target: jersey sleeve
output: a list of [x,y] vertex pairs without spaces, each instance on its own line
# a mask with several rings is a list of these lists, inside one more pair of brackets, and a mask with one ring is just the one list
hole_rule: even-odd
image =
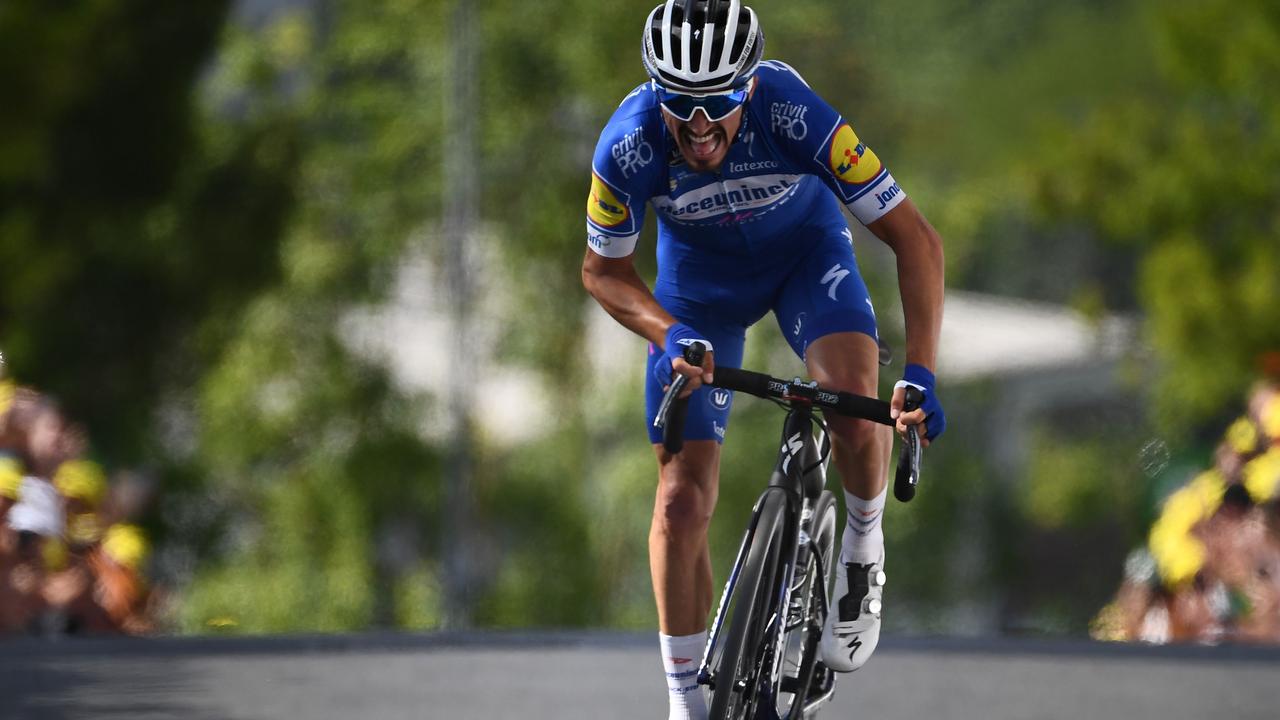
[[606,257],[625,257],[633,253],[644,221],[645,206],[650,197],[654,173],[662,164],[658,149],[663,146],[650,123],[645,122],[645,116],[627,113],[620,110],[602,132],[593,156],[591,182],[586,208],[588,246],[596,253]]
[[857,135],[851,126],[841,115],[814,92],[794,69],[780,61],[764,61],[760,67],[764,100],[768,103],[769,127],[774,144],[796,167],[804,169],[820,178],[864,225],[875,221],[897,206],[906,196],[881,160]]

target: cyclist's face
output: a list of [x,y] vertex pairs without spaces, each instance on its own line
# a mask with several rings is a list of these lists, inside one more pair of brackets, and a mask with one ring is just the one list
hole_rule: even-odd
[[690,121],[682,121],[675,118],[665,110],[661,112],[669,131],[676,140],[679,149],[688,166],[696,172],[713,172],[719,169],[742,122],[742,108],[739,107],[726,117],[716,122],[711,122],[704,111],[700,109],[694,113]]

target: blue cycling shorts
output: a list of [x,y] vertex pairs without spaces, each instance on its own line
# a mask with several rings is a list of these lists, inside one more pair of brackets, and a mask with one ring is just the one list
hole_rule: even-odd
[[[808,344],[826,335],[841,332],[859,332],[877,338],[875,313],[866,286],[859,273],[847,229],[842,225],[828,227],[790,264],[778,264],[763,271],[734,271],[709,263],[710,276],[699,282],[660,276],[655,286],[655,296],[661,305],[676,318],[704,335],[713,344],[716,366],[741,367],[746,329],[772,310],[783,333],[794,352],[803,361]],[[686,440],[724,440],[733,398],[731,391],[704,386],[691,394],[684,436]],[[646,366],[646,421],[652,443],[661,443],[661,433],[652,424],[664,392],[652,369],[662,352],[649,343]],[[696,293],[689,288],[711,287],[710,292]]]

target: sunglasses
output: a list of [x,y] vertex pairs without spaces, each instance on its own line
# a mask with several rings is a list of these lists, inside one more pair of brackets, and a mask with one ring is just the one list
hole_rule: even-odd
[[751,83],[749,82],[740,88],[714,94],[694,95],[672,92],[655,83],[657,94],[661,107],[674,118],[682,122],[690,122],[697,110],[701,109],[711,123],[723,120],[743,105],[750,93]]

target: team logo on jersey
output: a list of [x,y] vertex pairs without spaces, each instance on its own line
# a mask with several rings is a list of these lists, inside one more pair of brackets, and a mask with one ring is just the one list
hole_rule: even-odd
[[643,127],[637,127],[611,148],[611,154],[615,162],[625,178],[629,178],[654,159],[654,151],[651,144],[644,138]]
[[592,246],[598,249],[602,249],[610,246],[614,238],[595,231],[588,225],[588,243]]
[[729,407],[731,396],[731,391],[721,388],[712,388],[708,395],[708,400],[712,407],[718,410],[723,410]]
[[837,178],[845,183],[862,184],[871,180],[880,172],[881,164],[874,152],[859,140],[853,129],[846,123],[839,127],[832,138],[829,157],[829,166]]
[[677,197],[659,196],[652,198],[655,209],[663,213],[669,218],[678,222],[700,222],[712,220],[725,215],[772,209],[791,198],[803,176],[795,174],[769,174],[743,177],[697,188],[684,193]]
[[836,294],[838,286],[849,275],[851,271],[843,267],[838,263],[826,272],[819,282],[824,286],[828,283],[831,283],[828,292],[830,299],[834,301],[837,300]]
[[761,161],[733,162],[728,163],[728,169],[731,174],[744,174],[748,173],[775,169],[779,167],[778,162],[771,160],[765,160]]
[[770,105],[772,130],[775,134],[784,136],[793,141],[802,141],[807,135],[807,124],[804,118],[808,110],[808,106],[796,104],[789,102],[775,102]]
[[603,228],[615,227],[625,222],[629,216],[628,208],[614,194],[604,181],[596,174],[592,172],[592,181],[587,206],[587,215],[594,223]]

